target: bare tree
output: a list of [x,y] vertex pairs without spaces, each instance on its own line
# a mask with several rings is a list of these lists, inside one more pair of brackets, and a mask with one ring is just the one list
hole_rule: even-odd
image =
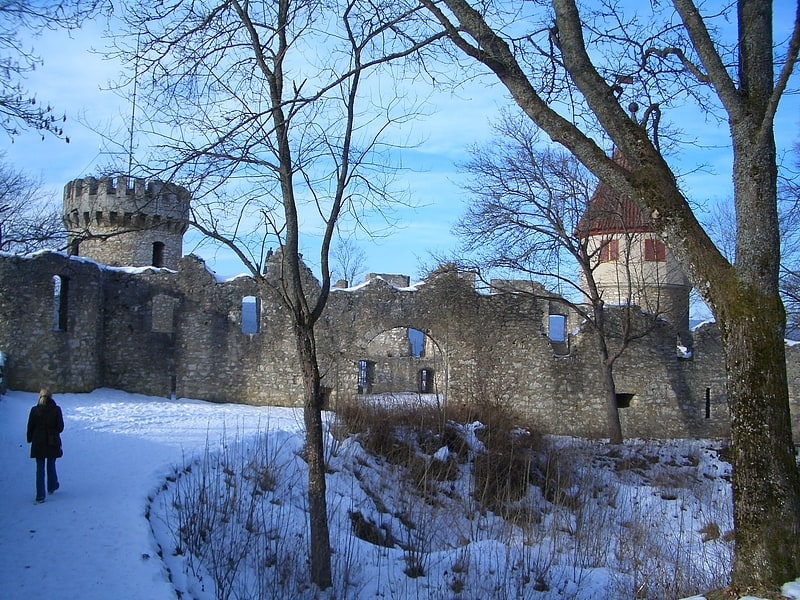
[[[561,303],[579,315],[595,334],[599,369],[607,408],[608,435],[612,443],[623,443],[613,369],[616,362],[632,342],[649,334],[661,314],[658,285],[646,290],[646,281],[656,284],[667,274],[654,270],[645,274],[640,254],[650,227],[632,202],[610,192],[607,186],[597,187],[596,179],[570,154],[542,144],[537,130],[528,122],[507,114],[495,126],[492,144],[472,149],[472,158],[462,166],[472,178],[465,186],[472,198],[466,213],[457,223],[455,231],[463,241],[463,254],[470,262],[465,267],[480,274],[485,269],[521,274],[542,285],[530,287],[542,298]],[[607,306],[613,306],[616,318],[608,322]],[[637,303],[649,311],[646,318],[641,318]],[[597,275],[602,272],[609,274],[601,280]],[[613,262],[613,273],[607,269]]]
[[66,239],[57,204],[43,194],[41,190],[40,182],[20,170],[15,169],[6,163],[0,162],[0,252],[27,253],[47,248],[63,248]]
[[0,2],[0,124],[12,139],[26,129],[34,129],[43,134],[50,133],[63,138],[62,124],[67,116],[58,116],[50,105],[42,105],[34,95],[27,92],[23,83],[26,74],[41,66],[42,62],[21,38],[25,34],[37,34],[46,29],[73,29],[79,27],[83,21],[95,13],[102,4],[102,0],[61,0],[54,2],[42,0]]
[[332,272],[332,280],[346,280],[349,285],[353,285],[360,281],[364,277],[366,268],[366,252],[350,238],[337,238],[331,252],[331,258],[333,263]]
[[800,333],[800,143],[795,143],[791,154],[792,158],[792,164],[784,168],[779,184],[779,200],[781,209],[781,268],[780,285],[787,313],[787,336],[795,340]]
[[[552,0],[551,4],[524,2],[469,2],[465,0],[421,0],[462,55],[485,66],[505,87],[527,116],[555,141],[565,146],[598,178],[638,202],[712,310],[720,327],[727,364],[727,391],[730,404],[736,553],[732,571],[732,585],[766,593],[800,573],[800,476],[794,459],[784,349],[785,313],[779,290],[780,251],[774,118],[800,51],[800,6],[792,19],[791,31],[780,49],[773,42],[773,3],[760,0],[740,0],[698,8],[692,0],[627,5],[609,0],[578,6],[577,0]],[[737,230],[735,263],[727,261],[700,224],[670,162],[670,144],[678,150],[681,139],[661,136],[671,107],[688,101],[727,124],[731,137]],[[632,120],[621,99],[627,96],[643,103],[646,119]],[[603,131],[624,159],[624,164],[611,159],[594,137]],[[720,32],[730,31],[733,22],[736,39],[726,40]]]
[[[797,203],[798,193],[791,180],[784,180],[779,197],[779,222],[781,238],[780,288],[786,312],[787,337],[792,338],[800,331],[800,208]],[[732,199],[716,203],[711,209],[710,213],[704,220],[704,226],[720,251],[729,261],[735,260],[736,246],[736,217]]]
[[[158,174],[167,179],[181,179],[195,189],[192,223],[199,231],[236,252],[261,287],[275,286],[291,318],[303,382],[310,528],[310,579],[322,589],[331,586],[330,544],[327,519],[322,410],[324,400],[316,349],[315,326],[328,299],[331,282],[329,252],[339,219],[348,214],[360,219],[366,211],[388,201],[392,174],[380,136],[407,117],[407,103],[397,96],[364,88],[366,71],[389,78],[393,88],[403,73],[392,73],[389,61],[414,52],[418,46],[402,49],[399,24],[408,16],[387,6],[378,20],[371,4],[362,15],[356,2],[333,3],[316,0],[268,0],[261,2],[222,0],[203,2],[131,3],[126,17],[130,36],[117,39],[118,48],[131,62],[130,74],[144,84],[139,101],[147,103],[151,134],[158,137],[162,161]],[[314,280],[301,260],[302,228],[312,229],[319,241],[318,265],[321,281]],[[264,276],[269,247],[277,243],[277,278]]]

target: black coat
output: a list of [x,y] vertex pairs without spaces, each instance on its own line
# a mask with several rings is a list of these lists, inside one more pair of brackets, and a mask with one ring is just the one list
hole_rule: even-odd
[[60,433],[64,431],[64,425],[62,411],[51,397],[45,405],[35,405],[30,412],[27,427],[27,440],[31,445],[30,458],[57,458],[63,456],[61,445]]

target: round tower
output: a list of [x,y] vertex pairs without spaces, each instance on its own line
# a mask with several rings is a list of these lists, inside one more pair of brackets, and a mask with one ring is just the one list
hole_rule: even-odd
[[[587,252],[591,262],[596,283],[606,305],[635,304],[651,313],[660,315],[670,321],[682,338],[689,332],[689,297],[691,286],[679,263],[654,230],[636,202],[615,192],[609,185],[600,181],[578,226],[579,235],[586,236]],[[615,160],[621,161],[621,157],[615,153]]]
[[151,266],[175,269],[182,254],[182,239],[188,227],[190,196],[189,191],[178,185],[152,180],[120,176],[97,179],[90,177],[70,181],[64,189],[62,220],[67,231],[69,254],[83,256],[110,266]]

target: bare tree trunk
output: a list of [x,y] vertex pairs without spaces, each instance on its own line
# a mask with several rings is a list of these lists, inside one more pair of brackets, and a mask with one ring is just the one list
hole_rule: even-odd
[[800,575],[800,476],[794,458],[785,357],[785,311],[779,294],[780,238],[777,204],[777,163],[770,103],[773,92],[772,4],[753,0],[739,0],[738,9],[740,44],[739,82],[747,102],[735,108],[739,120],[730,120],[734,154],[733,173],[737,226],[735,281],[718,282],[712,295],[726,354],[727,382],[731,412],[731,430],[736,551],[732,574],[732,584],[741,588],[772,589]]
[[301,325],[296,325],[296,336],[304,382],[304,417],[306,441],[305,448],[305,455],[308,468],[308,490],[310,533],[310,569],[311,581],[321,589],[326,589],[332,585],[330,538],[327,513],[324,447],[322,413],[322,401],[319,370],[316,355],[313,328]]
[[612,366],[609,364],[607,351],[605,351],[601,366],[603,375],[603,388],[606,405],[607,423],[610,444],[623,444],[623,437],[617,400],[616,390]]
[[[603,302],[594,302],[594,323],[598,346],[598,354],[600,369],[602,375],[603,393],[606,405],[607,423],[609,440],[611,444],[623,444],[623,438],[616,393],[616,387],[613,372],[613,363],[610,357],[607,340],[606,319]],[[600,298],[593,283],[592,287],[595,292],[595,297]]]
[[455,26],[433,1],[421,0],[445,26],[453,42],[468,55],[486,64],[506,86],[522,109],[556,141],[568,147],[591,171],[618,191],[636,198],[713,310],[722,333],[726,356],[727,382],[731,413],[734,482],[733,493],[737,545],[731,581],[738,588],[767,593],[800,574],[800,476],[793,456],[784,347],[785,312],[778,291],[780,247],[777,211],[775,147],[773,129],[774,115],[800,50],[800,11],[794,18],[794,29],[781,73],[775,80],[772,3],[761,0],[737,0],[739,37],[738,76],[734,79],[694,1],[672,0],[700,61],[702,80],[709,83],[727,114],[733,143],[737,236],[735,264],[727,262],[703,230],[662,155],[640,127],[626,116],[610,87],[592,63],[583,36],[584,29],[574,0],[552,0],[556,15],[555,36],[565,70],[631,167],[627,171],[607,161],[601,148],[572,122],[556,113],[536,91],[506,41],[492,29],[467,0],[443,0],[459,21]]

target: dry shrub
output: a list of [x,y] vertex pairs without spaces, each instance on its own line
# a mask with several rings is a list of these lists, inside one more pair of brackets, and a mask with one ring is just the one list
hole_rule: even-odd
[[[471,405],[438,406],[426,404],[400,405],[367,403],[362,401],[350,403],[337,408],[337,432],[355,435],[366,452],[382,457],[391,464],[404,468],[408,477],[419,491],[434,494],[436,482],[453,480],[458,475],[458,465],[474,459],[473,495],[484,509],[496,511],[514,510],[510,505],[526,497],[531,484],[540,485],[548,496],[554,498],[559,494],[547,488],[561,484],[554,477],[555,470],[548,468],[540,474],[538,454],[547,453],[544,437],[535,427],[526,426],[521,417],[507,406],[500,403],[482,402]],[[481,423],[474,431],[485,451],[474,453],[466,438],[464,424]],[[435,460],[430,457],[444,446],[448,448],[447,460]]]
[[489,402],[478,404],[476,417],[484,426],[478,433],[478,437],[486,449],[486,453],[477,455],[474,461],[474,474],[473,494],[483,508],[504,514],[509,510],[515,509],[512,505],[525,497],[528,493],[531,484],[536,484],[538,480],[536,465],[539,455],[546,452],[546,446],[543,435],[534,426],[523,427],[523,421],[518,414],[505,405]]
[[476,456],[474,464],[474,478],[473,495],[483,508],[499,513],[504,513],[506,505],[519,501],[527,495],[531,481],[531,458],[521,453],[505,453],[503,454],[487,454]]
[[721,531],[718,524],[714,522],[709,522],[700,529],[699,532],[702,536],[703,542],[707,542],[719,539],[721,536]]

